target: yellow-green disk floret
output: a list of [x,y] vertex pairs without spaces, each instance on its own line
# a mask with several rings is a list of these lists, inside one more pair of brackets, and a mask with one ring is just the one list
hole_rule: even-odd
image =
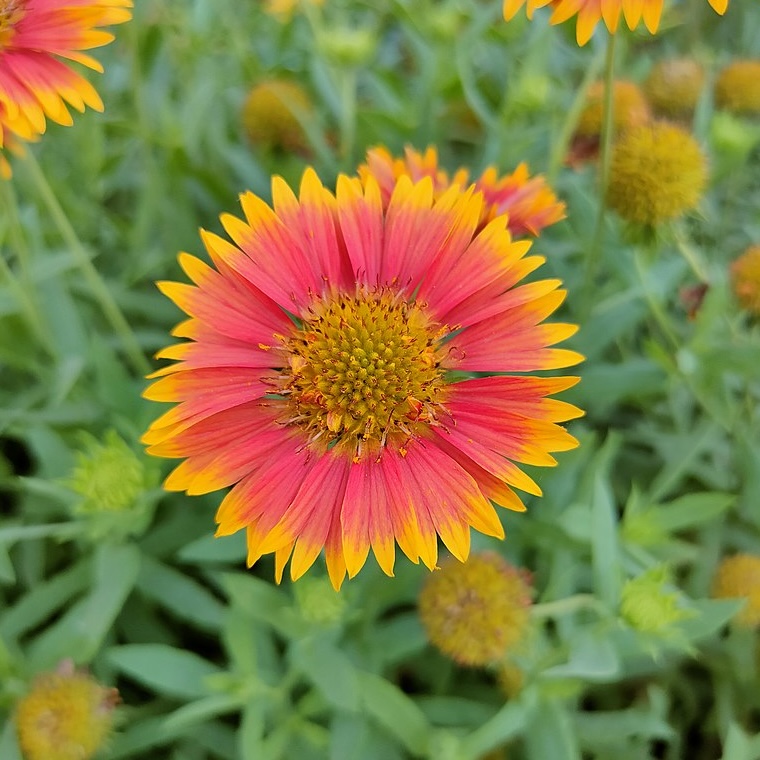
[[[650,118],[650,110],[646,99],[640,88],[635,83],[624,80],[619,80],[614,83],[613,96],[613,118],[614,132],[617,133],[634,126],[646,123]],[[580,137],[595,137],[601,134],[604,110],[604,83],[600,81],[592,84],[587,95],[586,103],[580,115],[576,129],[576,135]]]
[[314,112],[313,104],[306,91],[297,83],[283,79],[270,79],[259,83],[250,90],[243,106],[242,115],[243,126],[250,141],[257,146],[265,150],[279,150],[303,153],[308,151],[309,145],[302,122]]
[[750,246],[731,266],[731,278],[734,292],[741,306],[749,312],[760,317],[760,245]]
[[25,760],[89,760],[104,744],[112,728],[113,710],[118,701],[118,693],[113,689],[103,687],[87,674],[74,671],[70,666],[62,666],[58,672],[44,674],[38,677],[29,693],[21,699],[16,709],[15,718],[19,742]]
[[430,641],[446,655],[462,665],[481,666],[497,661],[520,642],[527,630],[531,600],[531,587],[525,573],[507,563],[503,558],[494,553],[473,554],[465,564],[452,559],[441,563],[440,570],[432,574],[423,587],[419,600],[419,614]]
[[721,71],[715,83],[715,102],[718,107],[736,114],[753,115],[760,115],[760,60],[742,60],[730,64]]
[[687,118],[693,113],[701,94],[705,79],[704,69],[699,62],[691,58],[681,58],[661,61],[653,67],[644,85],[644,90],[649,101],[656,112],[664,116],[682,119]]
[[698,204],[707,181],[706,159],[695,139],[682,128],[665,122],[656,122],[632,128],[622,135],[614,147],[611,162],[608,192],[608,204],[628,221],[644,225],[654,225],[676,217]]
[[735,619],[737,624],[746,627],[752,628],[760,625],[760,556],[741,553],[723,559],[717,569],[712,586],[712,597],[717,598],[745,598],[748,602],[737,614]]

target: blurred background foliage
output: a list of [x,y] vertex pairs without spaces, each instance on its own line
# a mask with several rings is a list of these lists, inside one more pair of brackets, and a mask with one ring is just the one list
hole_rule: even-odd
[[[710,598],[720,559],[739,553],[760,557],[760,326],[732,295],[729,264],[760,237],[760,121],[717,109],[711,85],[722,67],[737,58],[760,58],[760,7],[736,0],[722,19],[701,0],[669,4],[659,35],[619,34],[616,76],[641,83],[658,60],[693,56],[707,72],[689,127],[708,156],[711,181],[697,211],[658,230],[638,230],[607,214],[595,273],[586,272],[599,202],[596,162],[565,165],[568,141],[587,86],[601,75],[606,32],[578,49],[571,24],[550,28],[545,14],[504,24],[499,0],[325,0],[273,14],[265,3],[234,0],[139,0],[132,22],[117,29],[117,41],[99,53],[106,72],[97,82],[107,111],[83,114],[69,130],[53,126],[2,185],[0,323],[0,758],[19,759],[13,709],[34,676],[69,658],[121,693],[117,731],[102,753],[105,758],[260,760],[281,758],[615,760],[755,760],[760,757],[760,704],[758,628],[735,619],[745,600]],[[152,353],[165,345],[179,314],[152,281],[179,278],[177,251],[200,252],[199,227],[221,232],[218,213],[237,210],[237,195],[248,188],[268,199],[270,174],[296,183],[309,163],[330,186],[339,171],[354,172],[368,146],[438,148],[443,167],[479,172],[491,163],[507,174],[523,161],[548,178],[567,205],[567,220],[543,231],[533,248],[548,259],[541,276],[559,276],[570,290],[562,318],[582,325],[571,347],[586,354],[581,384],[564,396],[588,412],[570,427],[583,444],[537,477],[545,493],[522,514],[503,511],[505,542],[473,535],[473,551],[489,550],[530,571],[534,602],[521,644],[502,661],[481,669],[460,667],[429,644],[416,604],[429,572],[400,558],[392,580],[371,563],[336,596],[319,567],[298,583],[275,586],[269,559],[246,572],[243,537],[212,538],[218,494],[192,498],[159,490],[169,464],[147,460],[137,440],[158,410],[140,397]],[[758,575],[733,578],[759,618]],[[254,86],[260,101],[245,105]]]

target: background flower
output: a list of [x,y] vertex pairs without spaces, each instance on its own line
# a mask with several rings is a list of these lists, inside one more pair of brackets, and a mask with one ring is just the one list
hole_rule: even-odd
[[695,139],[680,127],[664,122],[657,122],[632,128],[623,134],[613,149],[608,190],[609,203],[624,219],[641,224],[654,225],[678,216],[698,204],[707,181],[707,169],[705,157]]
[[532,592],[529,576],[524,572],[512,566],[496,553],[486,552],[474,555],[464,564],[448,559],[426,580],[418,600],[420,619],[431,642],[446,655],[462,665],[480,666],[495,662],[519,645],[527,631]]
[[[508,229],[513,236],[520,237],[528,235],[537,236],[543,228],[559,221],[565,217],[565,204],[559,200],[542,176],[530,177],[527,165],[522,162],[511,175],[499,175],[494,167],[487,168],[473,183],[475,189],[483,193],[482,223],[486,223],[497,216],[506,215]],[[367,152],[366,163],[359,167],[359,174],[365,182],[371,176],[378,182],[384,203],[388,203],[396,183],[401,176],[408,176],[415,182],[427,176],[433,181],[434,191],[439,195],[455,184],[464,189],[470,184],[469,171],[460,167],[451,178],[440,166],[436,149],[430,146],[423,154],[407,145],[403,158],[396,158],[384,147],[374,147]]]

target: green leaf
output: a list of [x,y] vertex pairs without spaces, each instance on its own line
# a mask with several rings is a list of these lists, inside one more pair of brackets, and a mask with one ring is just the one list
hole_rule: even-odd
[[136,582],[140,564],[140,551],[135,545],[110,546],[103,543],[96,551],[91,589],[87,595],[70,609],[60,620],[37,639],[32,646],[31,658],[41,670],[51,668],[64,658],[71,658],[78,664],[88,664],[97,652]]
[[581,753],[578,742],[570,716],[562,704],[554,700],[545,700],[536,706],[531,712],[528,723],[524,732],[524,738],[527,760],[581,760]]
[[210,591],[194,580],[177,570],[154,560],[147,556],[143,562],[137,584],[140,591],[147,597],[157,602],[180,619],[188,621],[205,630],[218,631],[220,627],[224,608],[223,604],[212,595]]
[[20,749],[18,745],[15,724],[13,720],[7,720],[0,735],[0,757],[3,760],[23,760]]
[[169,714],[166,718],[166,728],[170,731],[181,730],[193,725],[204,722],[219,716],[238,711],[242,702],[240,696],[228,694],[215,694],[186,704]]
[[693,601],[689,606],[698,614],[694,617],[680,622],[676,625],[690,641],[694,642],[712,635],[718,631],[731,620],[734,616],[746,603],[746,599],[730,599],[720,600],[705,599]]
[[527,717],[526,707],[524,700],[507,702],[495,715],[466,737],[462,742],[462,749],[465,757],[479,758],[488,752],[495,749],[520,734],[524,729]]
[[267,706],[265,699],[257,695],[248,701],[243,711],[238,738],[240,760],[260,760],[264,756],[263,749],[263,740],[265,733],[265,721]]
[[165,645],[157,644],[133,644],[109,648],[107,655],[109,661],[125,674],[159,694],[182,699],[195,699],[208,696],[211,690],[206,684],[206,679],[221,672],[217,666],[193,653]]
[[543,672],[545,676],[555,678],[581,678],[588,681],[608,682],[614,680],[620,674],[620,661],[613,643],[602,632],[589,628],[578,629],[570,644],[570,652],[567,663],[550,668]]
[[736,502],[736,495],[717,492],[687,494],[657,508],[654,512],[658,525],[668,532],[674,532],[695,526],[710,521],[724,512]]
[[416,704],[396,686],[379,676],[369,673],[359,673],[358,682],[361,708],[387,731],[400,741],[407,750],[414,755],[423,755],[428,745],[431,728],[424,715]]
[[591,503],[592,533],[592,562],[594,585],[597,596],[611,609],[617,608],[621,587],[621,573],[618,546],[617,516],[615,503],[608,475],[609,462],[614,455],[617,445],[617,440],[610,437],[593,461],[594,470]]
[[42,623],[73,598],[84,590],[88,584],[91,565],[90,560],[84,560],[44,582],[32,588],[14,605],[3,612],[0,618],[0,637],[15,638]]
[[293,666],[305,674],[320,691],[330,704],[339,709],[352,712],[358,708],[359,700],[359,683],[357,670],[348,658],[335,647],[334,643],[325,637],[308,638],[296,643],[292,648],[290,654]]
[[183,562],[203,564],[212,563],[226,563],[239,564],[246,561],[247,551],[245,533],[241,531],[233,535],[218,538],[211,535],[204,536],[189,543],[177,552],[177,557]]

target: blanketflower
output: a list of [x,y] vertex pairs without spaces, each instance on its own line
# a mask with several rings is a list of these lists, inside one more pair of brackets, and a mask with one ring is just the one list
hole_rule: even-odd
[[70,662],[63,662],[56,671],[41,674],[35,680],[31,689],[18,703],[15,716],[19,744],[26,760],[88,760],[94,756],[107,740],[112,729],[115,707],[120,703],[117,689],[103,687],[88,674],[75,670]]
[[[249,191],[240,197],[245,221],[225,213],[220,220],[234,244],[208,231],[201,234],[214,266],[183,253],[179,262],[194,284],[160,283],[160,289],[190,316],[173,333],[189,340],[157,354],[176,362],[157,371],[145,397],[177,404],[152,424],[143,439],[152,455],[186,459],[167,478],[166,488],[198,495],[233,485],[217,512],[218,536],[247,530],[248,565],[273,552],[277,580],[292,553],[290,576],[297,580],[314,562],[324,546],[329,577],[336,588],[362,569],[371,547],[382,570],[392,576],[396,543],[413,562],[436,567],[439,535],[452,554],[462,561],[469,555],[470,527],[503,538],[503,527],[491,502],[521,512],[525,508],[512,487],[538,495],[540,487],[514,463],[554,465],[550,452],[573,449],[578,442],[558,424],[582,414],[576,407],[547,397],[574,385],[578,378],[531,376],[530,372],[567,367],[583,359],[577,352],[551,347],[576,332],[574,324],[541,324],[566,297],[557,279],[517,285],[544,260],[528,255],[529,241],[513,242],[502,217],[482,226],[482,195],[454,186],[436,198],[432,181],[400,177],[386,205],[377,181],[340,176],[333,195],[308,168],[297,197],[280,177],[272,181],[273,208]],[[490,375],[463,380],[474,372]]]
[[131,18],[132,0],[0,0],[0,131],[12,133],[26,141],[45,132],[47,118],[62,125],[72,125],[72,120],[68,105],[81,112],[88,106],[102,112],[103,103],[93,86],[64,62],[73,61],[99,72],[103,70],[100,63],[84,51],[107,44],[114,36],[99,27],[123,23]]
[[[531,20],[535,10],[550,5],[554,9],[549,23],[554,24],[562,23],[577,15],[576,36],[578,45],[585,45],[591,37],[598,22],[603,20],[610,33],[616,33],[622,15],[629,29],[634,30],[642,21],[650,33],[655,34],[658,29],[664,3],[664,0],[503,0],[503,13],[505,20],[510,21],[527,2],[527,16]],[[729,0],[707,0],[714,10],[722,15],[726,12]]]
[[[527,235],[537,236],[540,230],[565,218],[565,204],[559,200],[541,175],[530,177],[527,165],[522,162],[511,175],[500,176],[494,167],[489,167],[474,182],[474,187],[483,194],[484,202],[481,222],[486,223],[498,216],[507,215],[507,225],[512,236],[519,237]],[[407,145],[403,158],[395,157],[384,147],[376,147],[367,151],[366,164],[359,166],[358,173],[365,183],[372,176],[379,184],[384,205],[388,204],[397,180],[402,176],[409,176],[414,182],[426,177],[432,178],[435,195],[443,194],[451,185],[456,184],[465,189],[469,183],[469,170],[460,167],[451,178],[446,171],[440,168],[436,148],[430,147],[422,154]]]

